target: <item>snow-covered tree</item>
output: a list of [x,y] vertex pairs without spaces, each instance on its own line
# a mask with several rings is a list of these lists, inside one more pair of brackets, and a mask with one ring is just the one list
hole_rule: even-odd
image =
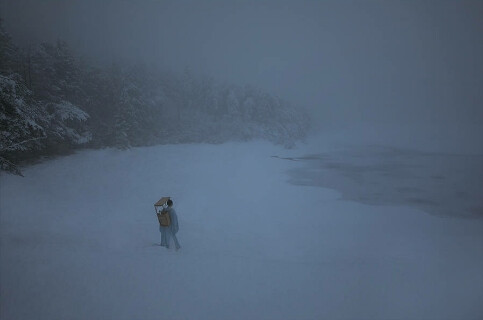
[[2,169],[20,174],[16,164],[19,154],[35,150],[41,149],[42,145],[40,140],[47,138],[45,129],[49,121],[48,116],[33,98],[30,90],[24,85],[22,80],[19,75],[4,76],[0,75],[0,160],[0,165]]
[[3,74],[10,74],[17,73],[20,63],[20,53],[18,49],[12,41],[11,36],[4,30],[2,21],[0,18],[0,72]]
[[254,138],[264,138],[276,143],[291,145],[295,139],[303,138],[308,126],[308,119],[303,112],[295,112],[295,108],[281,99],[250,86],[241,87],[224,83],[216,83],[212,78],[194,75],[190,70],[180,74],[159,70],[146,65],[136,65],[118,62],[108,67],[85,62],[81,63],[65,42],[45,43],[20,50],[13,43],[9,35],[3,29],[0,20],[0,108],[1,140],[0,145],[2,169],[16,171],[15,165],[20,161],[44,155],[56,154],[84,146],[97,147],[112,146],[123,148],[161,143],[202,142],[223,142],[229,140],[248,140]]
[[42,43],[37,47],[32,55],[32,76],[31,74],[32,89],[37,97],[42,101],[53,102],[58,102],[65,100],[75,103],[79,101],[81,93],[80,84],[80,72],[74,56],[65,42],[59,40],[56,44]]
[[83,144],[89,142],[92,138],[92,134],[83,128],[82,123],[86,121],[90,116],[82,110],[68,101],[62,101],[55,103],[50,102],[46,104],[46,109],[48,110],[49,118],[49,127],[48,129],[49,139],[53,140],[58,143],[60,141],[73,145]]
[[226,106],[227,114],[229,117],[236,118],[240,117],[241,114],[240,109],[240,104],[238,99],[235,93],[235,91],[233,88],[228,91],[228,94],[226,100]]

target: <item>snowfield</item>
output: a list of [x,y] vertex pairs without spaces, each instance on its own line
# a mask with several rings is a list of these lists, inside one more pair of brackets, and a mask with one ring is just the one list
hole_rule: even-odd
[[[339,191],[319,187],[289,184],[288,171],[299,167],[301,163],[272,157],[290,157],[307,152],[307,148],[287,150],[261,141],[215,145],[171,145],[120,150],[83,151],[73,155],[52,160],[24,169],[24,178],[2,173],[0,184],[0,267],[0,316],[1,320],[38,319],[414,319],[481,319],[483,315],[483,220],[432,215],[410,206],[376,206],[343,200]],[[161,196],[171,196],[178,214],[180,227],[178,235],[182,248],[179,252],[159,247],[160,235],[153,205]]]

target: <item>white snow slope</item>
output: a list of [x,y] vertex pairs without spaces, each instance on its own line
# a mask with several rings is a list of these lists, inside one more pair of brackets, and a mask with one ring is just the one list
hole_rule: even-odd
[[[324,188],[295,186],[287,183],[287,170],[300,164],[270,157],[300,154],[300,150],[287,150],[262,142],[214,145],[170,145],[119,151],[115,150],[87,151],[32,166],[24,170],[25,178],[1,174],[0,319],[296,319],[481,319],[483,315],[483,225],[481,220],[433,216],[411,207],[370,206],[342,200],[338,192]],[[179,218],[180,230],[177,236],[183,248],[177,252],[159,246],[160,236],[153,205],[161,196],[172,196]]]

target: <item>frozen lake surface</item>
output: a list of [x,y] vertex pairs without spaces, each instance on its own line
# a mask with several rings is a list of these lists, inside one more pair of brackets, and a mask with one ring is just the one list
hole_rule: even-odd
[[483,155],[467,154],[433,153],[381,146],[366,146],[356,148],[285,158],[286,160],[299,161],[304,165],[289,170],[291,183],[296,185],[313,186],[319,186],[338,190],[344,199],[350,200],[372,205],[405,205],[414,206],[434,215],[445,215],[463,218],[483,218]]

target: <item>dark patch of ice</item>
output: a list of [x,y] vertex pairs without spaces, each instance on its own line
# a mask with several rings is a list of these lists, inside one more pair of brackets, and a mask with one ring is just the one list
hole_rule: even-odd
[[367,146],[369,147],[345,150],[324,154],[312,154],[284,159],[299,161],[305,165],[288,171],[290,176],[289,182],[295,185],[312,186],[317,186],[335,189],[342,193],[342,198],[373,205],[408,205],[417,207],[431,214],[446,215],[469,218],[483,218],[483,155],[475,155],[436,153],[426,153],[419,151],[380,146]]

